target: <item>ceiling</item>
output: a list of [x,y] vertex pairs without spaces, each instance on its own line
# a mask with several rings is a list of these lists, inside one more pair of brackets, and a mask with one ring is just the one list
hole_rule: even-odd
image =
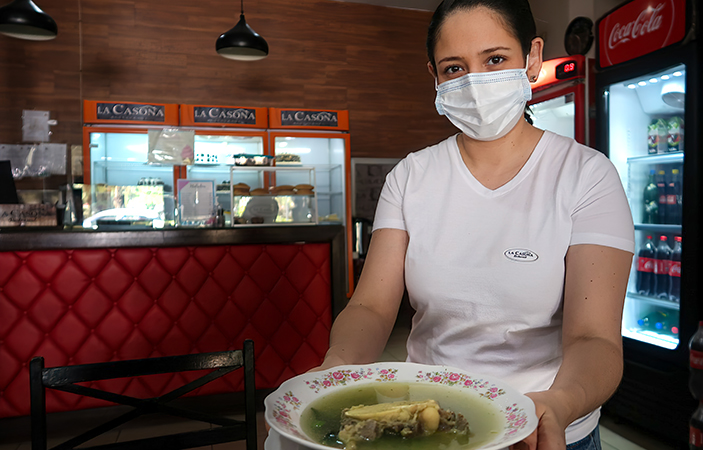
[[434,11],[441,0],[334,0],[337,1],[343,1],[353,3],[362,3],[383,6],[400,8],[421,10],[430,11]]

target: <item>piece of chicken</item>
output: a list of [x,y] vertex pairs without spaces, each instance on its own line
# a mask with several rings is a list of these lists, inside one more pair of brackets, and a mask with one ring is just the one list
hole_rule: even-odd
[[404,437],[424,436],[432,434],[437,431],[451,431],[462,434],[468,433],[468,423],[462,415],[441,409],[438,403],[432,399],[422,401],[405,401],[389,403],[382,403],[368,406],[362,405],[351,407],[343,411],[339,439],[345,443],[347,449],[356,449],[356,442],[365,440],[372,441],[380,437],[384,434],[392,434]]

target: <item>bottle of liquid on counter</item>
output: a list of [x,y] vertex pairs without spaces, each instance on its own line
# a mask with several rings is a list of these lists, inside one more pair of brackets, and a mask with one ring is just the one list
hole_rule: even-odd
[[655,251],[655,261],[654,268],[655,288],[652,296],[663,299],[669,299],[669,270],[671,263],[671,258],[672,250],[668,245],[666,235],[660,236],[660,241]]
[[657,186],[655,180],[655,172],[653,168],[650,172],[648,181],[643,193],[643,214],[642,223],[647,224],[653,224],[658,222],[658,203],[659,199]]
[[661,170],[657,172],[656,181],[658,193],[658,218],[657,223],[662,224],[667,224],[667,218],[666,216],[667,212],[667,187],[665,171]]
[[647,236],[644,244],[638,253],[637,262],[637,274],[636,285],[637,293],[641,295],[649,295],[652,291],[654,283],[654,260],[655,248],[652,240],[652,236]]
[[680,299],[681,271],[682,236],[675,236],[675,244],[672,253],[669,271],[670,284],[669,289],[669,300],[679,303]]
[[698,408],[694,412],[689,422],[689,450],[699,450],[703,449],[703,402],[699,402]]

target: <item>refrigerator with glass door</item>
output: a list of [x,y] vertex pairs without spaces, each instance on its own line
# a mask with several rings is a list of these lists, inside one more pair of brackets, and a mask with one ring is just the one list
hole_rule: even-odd
[[636,252],[630,274],[622,321],[625,368],[622,384],[604,408],[609,412],[680,444],[687,442],[689,417],[695,408],[695,402],[688,391],[688,343],[701,317],[700,299],[701,294],[699,253],[701,249],[700,232],[703,167],[700,152],[700,136],[697,128],[701,115],[699,50],[695,32],[697,2],[682,0],[633,0],[615,8],[597,21],[597,72],[596,77],[597,141],[595,146],[609,157],[618,171],[629,201],[635,227]]
[[155,227],[173,224],[176,180],[179,176],[180,166],[168,163],[149,163],[149,131],[176,129],[179,123],[178,105],[172,104],[85,100],[83,104],[83,206],[84,227],[89,228],[124,226],[138,227],[143,226]]
[[582,55],[574,55],[544,61],[539,75],[535,83],[531,84],[532,90],[532,98],[529,104],[529,113],[535,126],[571,138],[584,145],[589,145],[592,125],[589,118],[592,104],[590,95],[592,76],[593,60],[588,60]]
[[[219,106],[195,104],[181,104],[180,109],[180,129],[185,130],[194,130],[194,157],[193,164],[181,167],[179,177],[191,180],[211,180],[215,183],[217,205],[223,209],[226,218],[226,224],[231,224],[231,209],[230,168],[240,163],[242,157],[269,155],[266,129],[268,125],[268,109],[263,107]],[[259,174],[256,170],[242,170],[237,173],[237,182],[245,183],[252,188],[260,187]]]
[[[353,289],[352,238],[351,211],[351,156],[348,111],[292,108],[269,108],[269,144],[271,155],[275,157],[275,166],[311,167],[315,169],[318,216],[320,224],[340,224],[344,226],[346,236],[347,292],[350,297]],[[278,184],[294,185],[307,182],[303,172],[293,172],[276,174]]]

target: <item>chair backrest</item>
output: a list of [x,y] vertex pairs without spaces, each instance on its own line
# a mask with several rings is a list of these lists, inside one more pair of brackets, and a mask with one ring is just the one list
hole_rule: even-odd
[[[53,389],[96,398],[130,406],[134,409],[65,442],[54,449],[72,449],[139,416],[157,412],[218,425],[208,429],[135,440],[109,445],[109,449],[185,449],[238,440],[246,440],[246,450],[257,450],[257,434],[254,377],[255,373],[253,341],[246,339],[241,350],[142,359],[46,368],[42,357],[34,357],[30,363],[31,424],[32,434],[32,450],[47,450],[46,389]],[[166,404],[171,401],[239,368],[244,370],[245,421],[241,421],[214,414],[191,410]],[[207,374],[157,398],[142,399],[114,393],[76,384],[91,381],[200,370],[212,369]]]

